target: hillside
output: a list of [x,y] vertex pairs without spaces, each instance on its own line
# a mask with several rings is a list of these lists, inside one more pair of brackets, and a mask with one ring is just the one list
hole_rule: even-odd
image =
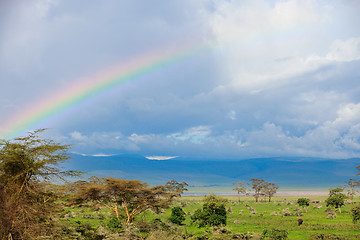
[[238,160],[228,160],[224,159],[210,160],[203,159],[177,158],[166,160],[150,160],[142,156],[136,155],[94,156],[85,156],[72,154],[72,158],[67,162],[66,167],[87,172],[88,175],[103,176],[108,176],[117,178],[138,179],[142,180],[151,184],[163,184],[172,179],[179,181],[186,181],[194,191],[216,191],[220,189],[223,191],[232,190],[234,181],[243,180],[248,180],[251,178],[262,178],[270,182],[276,183],[280,186],[280,190],[298,189],[302,191],[311,190],[326,190],[330,187],[341,186],[343,183],[351,178],[356,178],[357,171],[355,167],[360,164],[360,159],[338,159],[334,160],[322,159],[298,158],[269,158]]

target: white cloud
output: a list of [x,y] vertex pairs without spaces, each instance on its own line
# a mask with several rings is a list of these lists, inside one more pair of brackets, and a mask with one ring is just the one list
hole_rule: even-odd
[[236,120],[236,111],[232,110],[227,114],[227,117],[232,120]]
[[[90,135],[84,135],[77,131],[70,133],[70,137],[63,141],[69,142],[74,145],[73,149],[74,148],[76,152],[84,152],[91,155],[96,154],[100,151],[105,149],[108,150],[113,150],[115,149],[120,150],[131,151],[135,151],[139,150],[138,146],[131,141],[126,140],[126,138],[119,132],[95,132]],[[101,153],[104,154],[109,154],[107,153]]]
[[295,82],[294,78],[316,71],[324,67],[337,62],[346,62],[358,60],[360,55],[359,37],[342,38],[330,36],[325,39],[324,34],[330,30],[331,26],[329,22],[336,21],[332,9],[329,5],[315,1],[302,1],[291,0],[287,1],[276,1],[272,4],[265,1],[235,1],[229,2],[225,1],[219,2],[211,23],[214,34],[223,53],[223,62],[225,85],[228,91],[234,88],[241,92],[260,92],[265,89],[278,87]]
[[331,51],[327,54],[326,58],[331,61],[346,62],[352,61],[360,59],[360,37],[356,37],[358,38],[352,38],[345,40],[335,40],[331,46]]
[[343,128],[344,127],[346,128],[354,124],[356,124],[360,122],[360,103],[350,103],[343,106],[337,111],[338,115],[338,116],[334,122],[331,124],[339,128]]
[[186,130],[182,133],[174,133],[168,136],[177,140],[185,141],[189,140],[191,142],[195,144],[203,144],[204,142],[211,133],[211,127],[207,126],[196,126],[198,127],[193,127]]
[[150,141],[151,141],[154,136],[153,134],[145,135],[139,135],[135,133],[134,133],[129,137],[129,141],[130,140],[137,144],[138,143],[146,143]]
[[73,131],[75,132],[70,133],[71,138],[76,141],[84,141],[88,140],[88,138],[84,136],[79,132],[77,131]]

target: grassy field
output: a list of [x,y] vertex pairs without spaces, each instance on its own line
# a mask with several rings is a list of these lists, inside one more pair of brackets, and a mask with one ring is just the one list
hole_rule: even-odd
[[[264,230],[278,229],[287,231],[289,239],[311,239],[312,234],[317,233],[322,233],[335,234],[341,236],[341,239],[360,239],[360,224],[353,224],[350,213],[352,205],[347,203],[342,209],[341,215],[336,209],[336,215],[333,219],[329,219],[325,202],[326,196],[317,196],[313,195],[309,196],[310,200],[316,200],[320,203],[311,203],[306,213],[304,209],[299,210],[299,206],[295,203],[299,196],[293,196],[274,197],[271,202],[260,202],[256,203],[253,198],[248,197],[242,198],[239,203],[237,196],[225,196],[229,201],[225,208],[228,210],[226,229],[234,233],[243,233],[250,232],[261,236]],[[80,208],[76,207],[74,208],[65,208],[61,220],[65,224],[72,224],[87,223],[95,227],[102,225],[105,226],[113,214],[105,209],[99,209],[95,211],[90,208],[82,207]],[[185,225],[177,227],[194,236],[200,236],[203,232],[212,231],[208,228],[200,228],[192,226],[190,217],[196,209],[202,208],[202,197],[183,197],[175,202],[173,206],[181,206],[187,214]],[[158,215],[148,211],[136,218],[139,220],[149,222],[156,218],[160,218],[163,222],[167,222],[171,212],[169,208],[163,213]],[[303,224],[298,227],[298,218],[303,219]],[[360,202],[360,198],[355,198],[354,202]]]

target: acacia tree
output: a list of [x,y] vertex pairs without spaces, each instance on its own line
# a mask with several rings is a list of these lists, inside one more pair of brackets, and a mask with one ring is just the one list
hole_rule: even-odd
[[347,190],[347,195],[349,196],[351,203],[352,205],[353,203],[353,197],[357,194],[355,193],[359,192],[354,189],[358,186],[359,186],[360,182],[355,179],[348,179],[350,180],[344,183],[346,183],[345,187]]
[[171,180],[166,183],[165,186],[168,191],[168,192],[172,198],[175,197],[180,197],[183,192],[189,190],[186,187],[189,185],[185,182],[180,183],[175,180]]
[[257,203],[258,201],[259,196],[260,198],[261,192],[265,184],[266,183],[264,179],[256,179],[253,178],[249,180],[252,182],[252,187],[254,190],[254,196]]
[[343,192],[343,189],[341,188],[330,188],[329,195],[329,197],[325,200],[327,206],[332,206],[339,209],[340,214],[341,212],[341,206],[345,205],[345,199],[347,198],[345,194],[341,193]]
[[262,191],[268,198],[270,203],[271,201],[271,197],[273,197],[275,193],[276,193],[278,188],[279,188],[277,184],[273,183],[265,183],[264,182]]
[[170,207],[171,199],[168,190],[165,186],[158,185],[160,186],[149,187],[148,184],[138,180],[129,180],[106,177],[107,178],[98,178],[98,181],[90,181],[78,185],[78,191],[73,197],[73,203],[81,203],[89,201],[94,202],[92,203],[103,205],[114,212],[120,224],[121,221],[120,210],[123,209],[127,218],[126,223],[130,223],[135,216],[146,210],[151,208],[157,210]]
[[247,193],[248,195],[249,189],[249,183],[247,183],[244,181],[238,181],[234,183],[236,186],[233,190],[237,191],[239,198],[238,202],[239,201],[240,203],[240,193],[242,193],[246,195]]
[[55,209],[55,204],[56,196],[53,191],[49,191],[50,186],[46,181],[57,177],[61,179],[66,176],[77,176],[81,172],[73,171],[64,171],[57,165],[70,157],[66,152],[70,146],[58,144],[50,140],[46,140],[39,137],[39,134],[46,129],[41,129],[30,133],[28,136],[14,139],[15,140],[1,140],[0,147],[0,236],[4,239],[36,239],[42,235],[51,235],[54,230],[53,223],[50,218]]

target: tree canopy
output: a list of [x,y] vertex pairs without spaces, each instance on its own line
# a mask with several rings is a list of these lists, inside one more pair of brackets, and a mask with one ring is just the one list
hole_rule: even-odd
[[345,203],[345,199],[348,197],[344,194],[343,193],[343,189],[341,188],[330,188],[329,195],[329,196],[326,200],[326,205],[328,206],[332,206],[339,209],[340,214],[341,212],[341,205],[342,207]]
[[249,180],[252,182],[252,187],[254,190],[254,196],[257,203],[258,201],[259,196],[260,198],[261,191],[265,183],[265,180],[263,179],[256,179],[253,178]]
[[239,197],[239,202],[240,200],[240,193],[247,194],[249,191],[249,183],[247,183],[244,181],[238,181],[234,183],[237,186],[232,190],[234,190],[238,193]]
[[110,177],[100,178],[96,181],[92,180],[78,185],[78,190],[73,199],[74,203],[81,203],[90,201],[104,206],[113,211],[116,215],[119,222],[121,221],[120,210],[122,207],[125,212],[127,218],[126,223],[130,223],[135,216],[146,210],[151,208],[157,211],[163,208],[168,208],[171,202],[171,198],[167,188],[162,185],[151,187],[148,184],[138,180],[115,179]]
[[13,140],[1,140],[0,147],[0,233],[2,237],[25,239],[33,239],[40,235],[49,235],[54,228],[51,224],[50,217],[55,208],[55,204],[56,196],[53,191],[49,191],[51,185],[46,181],[56,178],[64,179],[67,176],[77,176],[81,173],[77,171],[68,171],[62,170],[58,164],[65,161],[70,158],[66,151],[71,147],[68,145],[62,145],[49,140],[43,139],[38,135],[46,129],[41,129],[30,133],[28,136],[17,138]]

